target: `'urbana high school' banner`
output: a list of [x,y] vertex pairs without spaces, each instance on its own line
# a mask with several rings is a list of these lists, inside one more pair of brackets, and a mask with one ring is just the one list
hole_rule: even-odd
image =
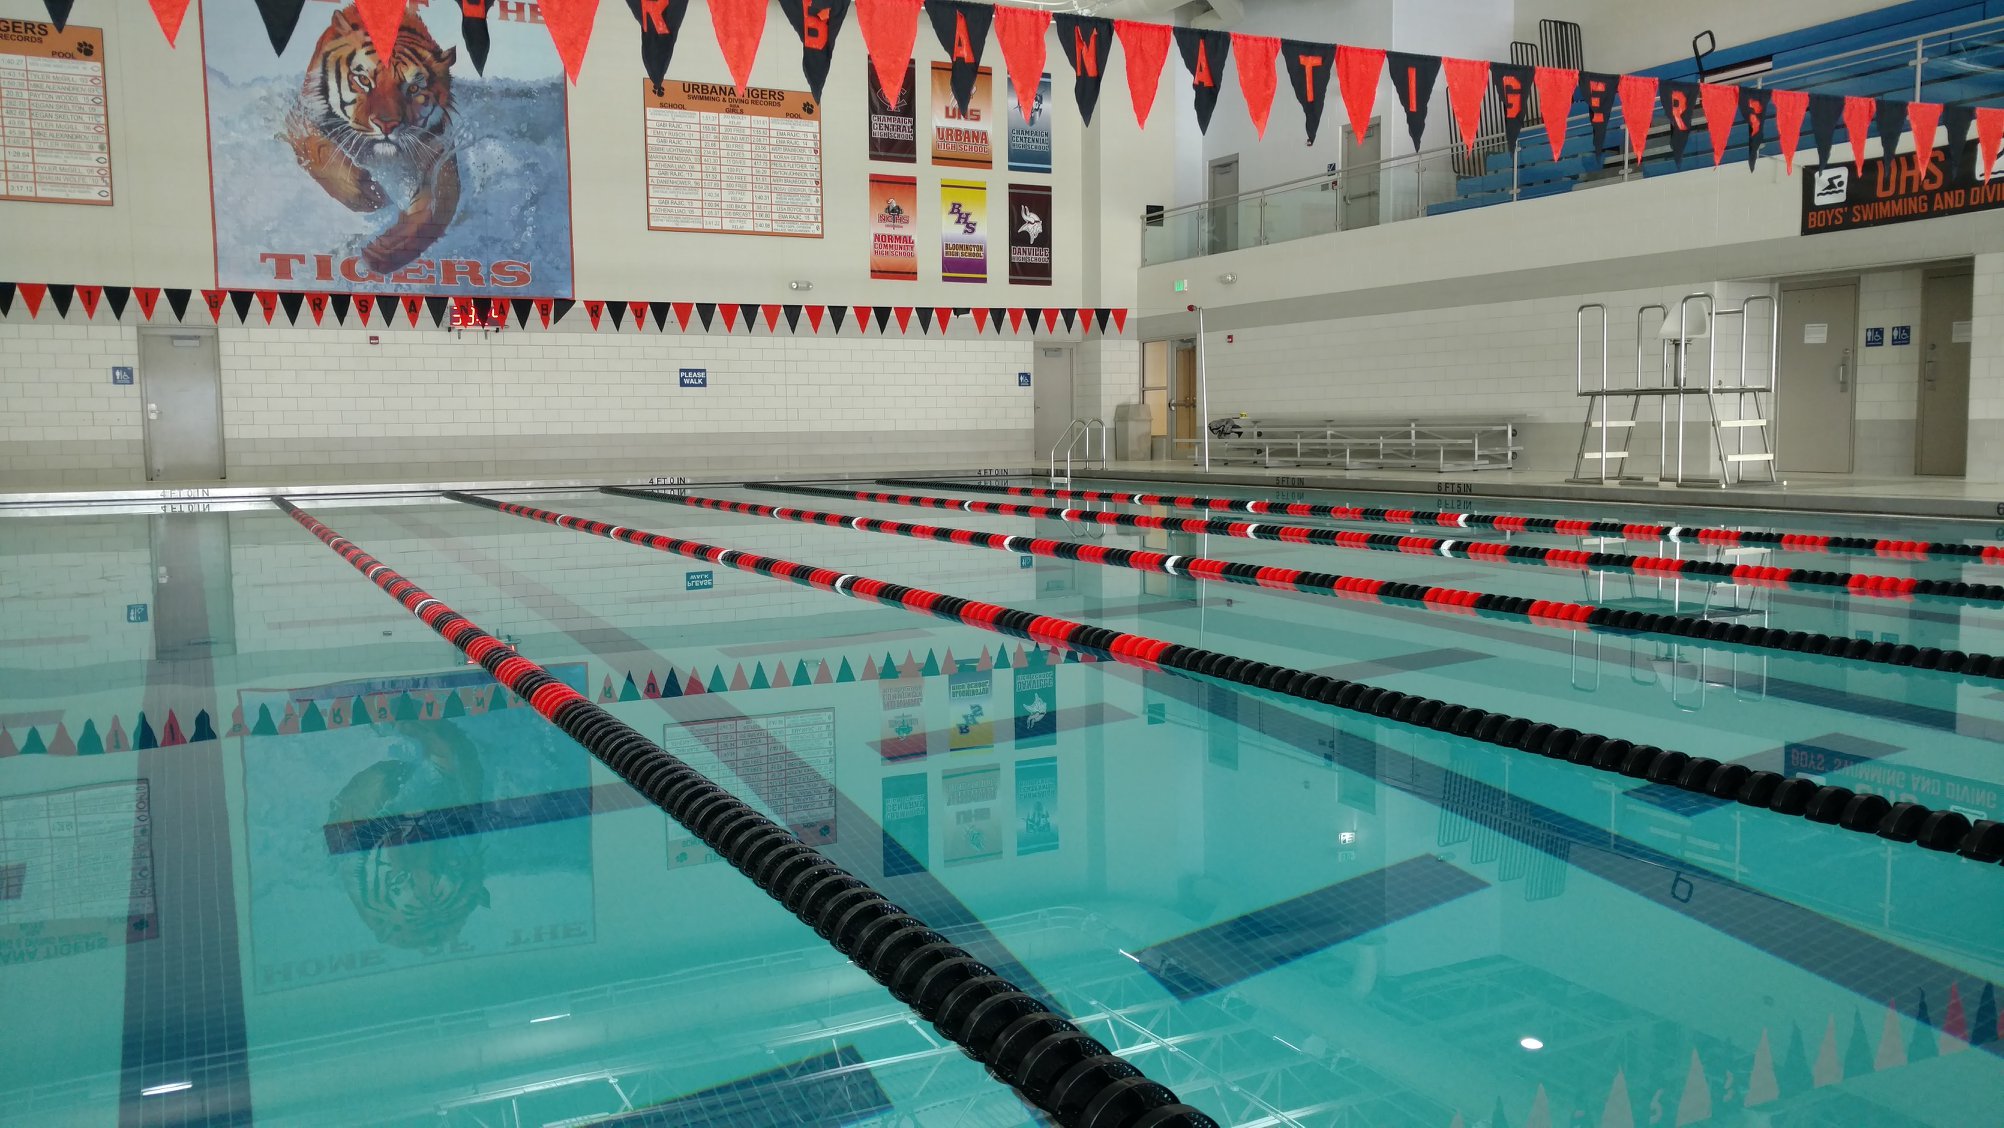
[[1861,171],[1850,163],[1835,163],[1806,169],[1803,181],[1803,216],[1801,233],[1805,235],[1878,226],[2004,207],[2004,175],[1982,180],[1975,175],[1976,155],[1973,151],[1952,162],[1949,148],[1937,148],[1924,168],[1912,152],[1866,160]]
[[437,3],[407,8],[391,59],[381,59],[354,4],[310,4],[282,54],[276,56],[260,19],[220,18],[202,20],[208,86],[218,285],[227,287],[446,294],[566,296],[573,290],[565,74],[549,33],[531,5],[496,5],[483,74],[462,39],[460,5]]

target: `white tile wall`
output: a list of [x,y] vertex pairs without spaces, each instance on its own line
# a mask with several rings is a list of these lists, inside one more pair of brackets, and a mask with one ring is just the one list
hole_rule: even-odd
[[2004,253],[1978,254],[1974,259],[1970,410],[1967,477],[1971,481],[2004,482]]
[[116,386],[111,383],[111,367],[137,364],[136,336],[130,328],[67,325],[19,320],[0,322],[0,481],[34,484],[60,479],[87,484],[97,481],[99,471],[117,467],[120,474],[138,473],[144,458],[138,385]]
[[[1892,326],[1910,325],[1918,335],[1922,312],[1922,271],[1915,269],[1869,273],[1860,278],[1858,362],[1856,378],[1854,472],[1869,475],[1912,475],[1914,468],[1914,439],[1921,351],[1917,343],[1897,348],[1890,343]],[[1863,331],[1871,326],[1888,329],[1886,346],[1864,348]]]

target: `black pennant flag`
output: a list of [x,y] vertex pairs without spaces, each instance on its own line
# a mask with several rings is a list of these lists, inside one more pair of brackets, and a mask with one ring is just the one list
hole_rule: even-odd
[[1068,333],[1074,330],[1078,312],[1076,307],[1067,307],[1060,310],[1062,320]]
[[1681,164],[1701,101],[1699,87],[1694,83],[1665,81],[1661,84],[1659,96],[1662,111],[1668,121],[1669,131],[1668,137],[1672,160]]
[[784,318],[789,327],[789,331],[797,333],[798,324],[802,311],[802,306],[798,304],[786,304],[781,307]]
[[662,84],[680,35],[689,0],[628,0],[628,4],[640,26],[643,64],[657,95],[663,92]]
[[1766,126],[1769,115],[1768,93],[1763,89],[1746,88],[1742,90],[1741,99],[1742,112],[1748,124],[1748,152],[1747,156],[1749,168],[1756,167],[1758,156],[1766,138]]
[[330,305],[337,318],[337,324],[345,325],[345,321],[351,307],[351,297],[343,292],[332,295]]
[[740,320],[744,326],[747,333],[752,333],[759,309],[757,303],[739,303],[738,308]]
[[649,303],[649,309],[657,328],[657,332],[665,332],[666,322],[672,311],[672,303],[663,301],[654,301]]
[[1880,153],[1889,158],[1895,154],[1900,140],[1906,130],[1908,118],[1908,102],[1882,98],[1877,99],[1876,124],[1882,148]]
[[46,290],[53,303],[58,316],[66,318],[75,295],[76,288],[74,284],[48,284]]
[[561,298],[553,300],[551,319],[553,325],[562,321],[567,314],[576,306],[576,299]]
[[1111,311],[1107,308],[1102,307],[1094,310],[1094,319],[1098,329],[1103,334],[1105,333]]
[[534,299],[518,298],[511,300],[511,306],[518,323],[518,328],[527,329],[528,320],[534,309]]
[[239,320],[245,323],[249,322],[250,312],[255,296],[252,291],[244,290],[230,291],[230,299],[236,310]]
[[1606,149],[1606,136],[1619,86],[1619,76],[1610,74],[1589,72],[1582,72],[1581,85],[1588,111],[1594,149],[1598,153]]
[[931,330],[934,317],[934,310],[930,307],[921,306],[916,308],[914,312],[921,326],[922,336]]
[[623,329],[623,323],[627,307],[627,303],[614,301],[606,304],[605,310],[610,316],[616,331]]
[[994,332],[998,335],[1002,333],[1006,316],[1006,309],[1002,307],[991,307],[989,311],[990,317],[989,319]]
[[874,309],[874,316],[880,335],[886,331],[892,312],[890,307],[879,306]]
[[64,30],[75,0],[44,0],[51,19],[58,31]]
[[132,294],[132,288],[128,286],[105,286],[103,290],[106,301],[114,319],[122,320],[124,311]]
[[426,306],[435,327],[441,327],[445,325],[447,316],[450,310],[451,300],[444,296],[428,296],[425,300]]
[[1291,86],[1306,119],[1307,142],[1310,146],[1315,142],[1334,67],[1334,45],[1289,39],[1282,41],[1281,53],[1285,62]]
[[282,54],[294,31],[304,7],[305,0],[255,0],[275,54]]
[[781,0],[782,11],[801,41],[803,73],[817,102],[823,100],[823,87],[829,72],[834,46],[850,8],[850,0]]
[[177,321],[185,320],[186,313],[192,296],[192,290],[167,288],[163,292]]
[[939,41],[951,64],[951,91],[961,115],[966,116],[992,21],[993,9],[992,5],[971,3],[966,0],[930,0],[925,6]]
[[842,332],[845,325],[848,310],[846,306],[834,305],[827,307],[828,315],[834,327],[834,331],[838,334]]
[[1517,147],[1519,137],[1528,120],[1533,86],[1533,67],[1526,65],[1494,63],[1490,68],[1491,81],[1501,107],[1507,149],[1514,151]]
[[697,302],[696,311],[705,332],[710,331],[717,307],[716,303],[706,302]]
[[1441,68],[1441,60],[1438,56],[1388,52],[1386,57],[1390,76],[1406,119],[1409,132],[1415,151],[1420,148],[1434,88]]
[[489,53],[490,43],[488,21],[491,0],[460,0],[462,19],[462,41],[478,74],[484,75],[484,66]]
[[296,292],[282,292],[279,296],[281,305],[287,317],[289,324],[296,324],[298,315],[302,306],[303,294]]
[[1074,72],[1074,95],[1084,124],[1090,125],[1099,95],[1113,36],[1113,25],[1110,19],[1061,13],[1055,16],[1056,32],[1066,57]]
[[1838,126],[1842,119],[1844,104],[1844,96],[1831,94],[1812,94],[1810,98],[1809,113],[1812,134],[1818,154],[1818,165],[1829,165]]
[[16,290],[16,284],[12,282],[0,282],[0,317],[4,317],[10,314]]
[[1952,103],[1944,106],[1941,121],[1946,130],[1949,165],[1944,171],[1946,179],[1952,182],[1959,179],[1961,170],[1971,163],[1968,159],[1970,137],[1975,115],[1974,107],[1967,104]]
[[1206,132],[1217,102],[1231,46],[1231,34],[1220,30],[1179,27],[1173,31],[1181,58],[1190,74],[1200,132]]

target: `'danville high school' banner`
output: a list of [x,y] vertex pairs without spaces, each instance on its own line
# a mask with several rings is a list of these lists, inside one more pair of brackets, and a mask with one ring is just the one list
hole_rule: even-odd
[[405,13],[390,66],[382,61],[354,4],[311,3],[278,56],[252,3],[214,3],[202,25],[207,68],[218,285],[293,290],[563,296],[573,293],[565,72],[548,28],[532,17],[535,3],[492,6],[484,71],[475,69],[474,47],[463,42],[461,5],[432,2]]
[[1052,217],[1052,192],[1050,186],[1010,183],[1008,187],[1008,207],[1005,224],[1009,233],[1008,280],[1012,285],[1051,285],[1053,265],[1051,221]]

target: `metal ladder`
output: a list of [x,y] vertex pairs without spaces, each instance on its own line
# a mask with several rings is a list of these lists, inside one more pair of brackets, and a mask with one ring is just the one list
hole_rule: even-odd
[[[1576,396],[1589,399],[1576,455],[1575,472],[1569,481],[1577,483],[1605,483],[1612,480],[1641,480],[1639,475],[1627,472],[1632,442],[1646,388],[1661,389],[1667,385],[1670,365],[1667,342],[1661,353],[1654,385],[1644,384],[1644,315],[1652,310],[1667,318],[1667,308],[1659,304],[1640,307],[1637,312],[1637,342],[1633,382],[1624,388],[1611,384],[1608,356],[1608,311],[1602,303],[1586,303],[1576,310]],[[1598,386],[1590,389],[1585,378],[1588,314],[1597,310],[1601,343]],[[1611,401],[1625,401],[1625,417],[1616,417]],[[1622,440],[1617,448],[1611,433],[1620,431]],[[1618,462],[1621,466],[1611,473],[1609,467]],[[1590,462],[1595,472],[1588,472]]]
[[[1714,329],[1708,336],[1708,371],[1705,386],[1714,448],[1720,460],[1720,487],[1745,482],[1745,468],[1750,464],[1765,466],[1768,483],[1779,483],[1773,434],[1770,430],[1777,378],[1779,330],[1778,305],[1772,296],[1758,295],[1745,299],[1738,309],[1713,311],[1710,296],[1695,293],[1684,298],[1679,307],[1680,335],[1685,327],[1686,310],[1695,303],[1703,302]],[[1751,385],[1746,382],[1748,353],[1752,322],[1748,312],[1763,302],[1770,318],[1769,363],[1765,384]],[[1718,370],[1718,322],[1737,317],[1739,330],[1738,362],[1730,386],[1720,380]],[[1688,347],[1679,350],[1679,386],[1684,386],[1684,360]],[[1745,449],[1749,433],[1758,440],[1759,450],[1750,452]],[[1730,399],[1732,408],[1730,418],[1721,411],[1722,399]],[[1729,430],[1733,437],[1732,450],[1728,453],[1725,436]],[[1680,450],[1679,482],[1683,481]],[[1680,439],[1683,422],[1680,397]]]
[[[1094,458],[1092,438],[1096,428],[1100,438],[1098,466],[1102,471],[1106,468],[1108,455],[1108,427],[1103,421],[1096,418],[1072,420],[1050,452],[1050,481],[1053,486],[1069,487],[1073,480],[1073,456],[1081,440],[1085,446],[1079,457],[1082,464],[1090,467]],[[1064,473],[1060,475],[1058,469],[1058,457],[1061,452],[1064,457]]]

